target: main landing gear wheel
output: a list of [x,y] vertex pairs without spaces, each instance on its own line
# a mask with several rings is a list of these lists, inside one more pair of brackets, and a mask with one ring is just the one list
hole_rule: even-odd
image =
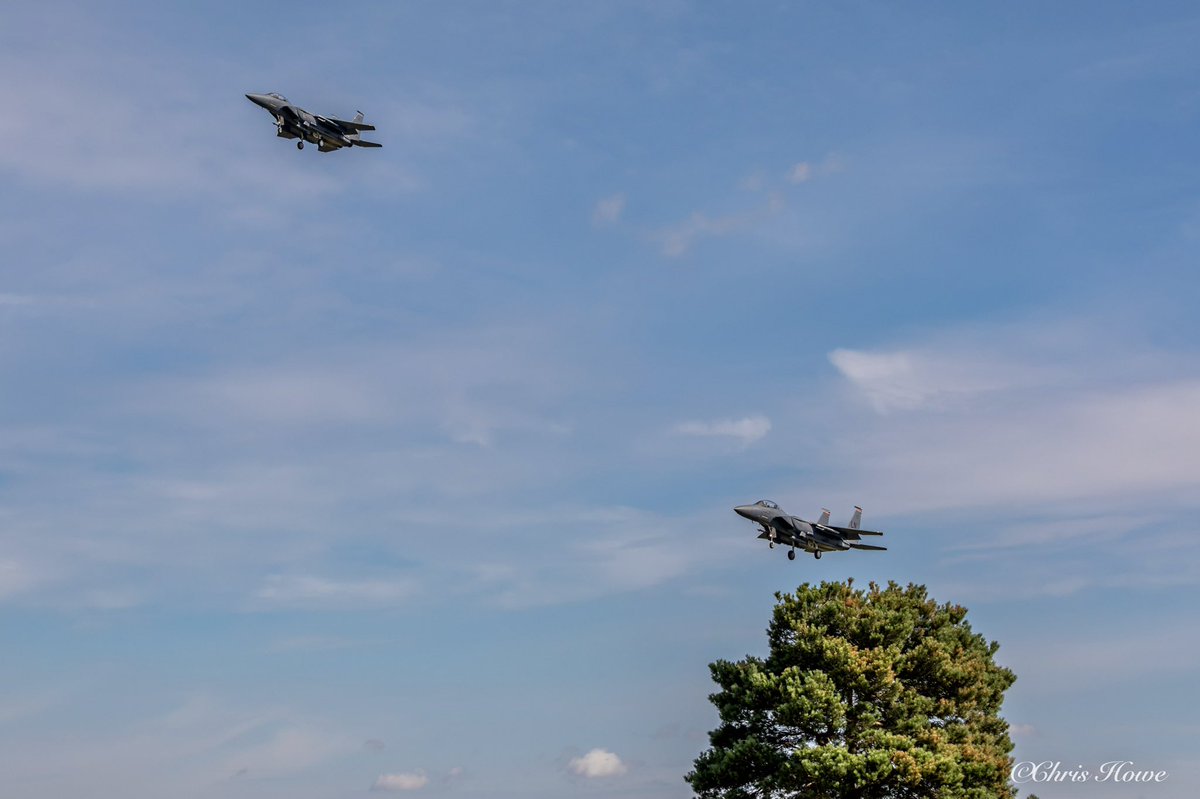
[[816,559],[820,559],[822,554],[820,551],[816,551],[815,553],[814,551],[814,556]]
[[301,139],[301,141],[298,141],[296,145],[298,150],[302,150],[304,147],[304,143]]
[[794,560],[796,556],[795,551],[793,550],[789,550],[787,554],[789,560]]

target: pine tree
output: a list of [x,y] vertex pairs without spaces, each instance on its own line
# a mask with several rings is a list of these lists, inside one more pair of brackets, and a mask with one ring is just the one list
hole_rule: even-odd
[[779,594],[768,631],[769,654],[765,659],[749,656],[739,662],[717,661],[709,666],[720,691],[709,696],[720,712],[721,725],[710,733],[711,748],[701,754],[686,779],[700,798],[713,799],[1009,799],[1016,794],[1009,780],[1012,746],[1006,720],[999,715],[1004,693],[1014,682],[1015,674],[993,662],[998,645],[971,631],[964,607],[930,600],[923,585],[871,587],[866,591],[853,589],[852,580],[846,583],[802,584],[794,594]]

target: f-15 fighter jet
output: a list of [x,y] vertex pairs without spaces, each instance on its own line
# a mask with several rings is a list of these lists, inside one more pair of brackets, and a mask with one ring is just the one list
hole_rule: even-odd
[[886,550],[886,547],[870,545],[860,543],[861,536],[882,536],[883,532],[869,531],[860,529],[862,509],[857,506],[848,527],[830,526],[830,511],[824,509],[818,521],[810,522],[787,514],[775,503],[769,500],[761,500],[753,504],[734,507],[735,512],[741,516],[757,523],[762,531],[758,538],[768,540],[771,549],[778,543],[789,546],[788,558],[794,561],[797,548],[813,554],[815,558],[820,558],[823,552],[852,550]]
[[245,94],[248,99],[271,113],[275,119],[277,136],[290,139],[298,139],[296,146],[302,150],[306,141],[317,144],[320,152],[327,152],[345,147],[357,146],[364,147],[382,147],[379,143],[364,141],[359,138],[360,131],[375,131],[375,126],[363,123],[364,116],[360,110],[352,120],[348,121],[316,115],[294,105],[280,94],[272,92],[265,94]]

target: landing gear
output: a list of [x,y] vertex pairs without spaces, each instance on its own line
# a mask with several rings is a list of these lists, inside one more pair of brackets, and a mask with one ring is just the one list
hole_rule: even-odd
[[775,542],[773,541],[769,541],[769,547],[770,549],[774,549],[775,545]]
[[303,140],[301,140],[297,142],[296,146],[298,150],[303,150],[304,146],[304,144]]
[[787,556],[789,560],[794,560],[796,556],[795,550],[794,549],[788,551]]
[[819,559],[820,559],[822,554],[819,550],[815,552],[814,553],[814,558]]

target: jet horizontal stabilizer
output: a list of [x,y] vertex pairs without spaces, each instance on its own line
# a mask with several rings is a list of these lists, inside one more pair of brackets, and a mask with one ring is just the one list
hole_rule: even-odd
[[364,147],[372,147],[376,148],[384,146],[379,143],[371,142],[358,139],[351,139],[353,145]]
[[852,541],[846,541],[846,543],[849,547],[860,550],[884,551],[888,548],[881,546],[863,544]]

